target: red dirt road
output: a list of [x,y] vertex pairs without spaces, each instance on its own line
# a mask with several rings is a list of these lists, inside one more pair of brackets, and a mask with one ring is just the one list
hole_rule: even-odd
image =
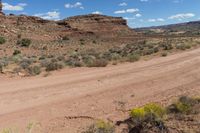
[[24,131],[29,123],[38,123],[36,132],[49,133],[79,133],[82,128],[93,121],[85,118],[69,119],[70,116],[87,116],[107,120],[115,121],[125,119],[128,113],[123,113],[122,110],[128,110],[133,107],[142,105],[148,102],[157,102],[164,104],[178,96],[186,94],[191,94],[196,95],[200,94],[200,48],[182,53],[171,55],[165,58],[161,57],[146,61],[140,61],[132,64],[128,63],[122,64],[115,66],[109,66],[105,68],[84,68],[66,69],[54,73],[48,77],[43,77],[41,76],[28,78],[16,79],[0,77],[0,130],[7,127],[12,128],[16,128]]

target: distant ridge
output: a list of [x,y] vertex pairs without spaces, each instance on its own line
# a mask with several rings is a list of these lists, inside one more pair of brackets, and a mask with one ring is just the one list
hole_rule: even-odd
[[180,32],[185,33],[190,32],[192,35],[192,33],[195,34],[199,34],[200,32],[200,21],[190,21],[192,22],[188,22],[182,23],[174,24],[159,26],[146,27],[142,28],[137,28],[133,30],[140,32],[155,31],[159,31],[164,33],[169,32]]

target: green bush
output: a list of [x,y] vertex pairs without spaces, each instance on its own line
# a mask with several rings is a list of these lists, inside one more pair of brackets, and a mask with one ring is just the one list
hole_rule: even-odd
[[0,44],[4,44],[6,41],[6,39],[5,38],[0,36]]
[[23,39],[19,40],[18,39],[17,44],[20,45],[22,47],[29,47],[31,43],[31,40],[26,38]]

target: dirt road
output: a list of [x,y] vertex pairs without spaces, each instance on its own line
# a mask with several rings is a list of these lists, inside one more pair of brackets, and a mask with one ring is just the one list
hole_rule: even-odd
[[124,118],[129,114],[122,111],[128,110],[133,107],[142,105],[148,102],[157,102],[164,104],[173,99],[177,96],[185,94],[200,94],[200,48],[182,53],[171,55],[167,57],[161,57],[146,61],[140,61],[132,64],[128,63],[122,64],[115,66],[111,66],[104,68],[83,68],[65,69],[46,77],[41,76],[28,78],[16,79],[0,77],[0,128],[12,127],[22,130],[27,130],[25,127],[31,123],[37,123],[38,127],[37,132],[52,133],[71,133],[80,132],[80,130],[88,124],[92,122],[92,120],[83,118],[70,119],[71,116],[87,116],[107,120],[116,121]]

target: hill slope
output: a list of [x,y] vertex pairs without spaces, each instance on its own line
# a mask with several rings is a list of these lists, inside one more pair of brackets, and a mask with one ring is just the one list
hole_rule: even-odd
[[108,36],[115,35],[113,36],[119,35],[123,35],[119,33],[126,33],[130,34],[134,33],[127,25],[126,20],[122,19],[123,18],[112,17],[100,15],[87,15],[77,16],[58,21],[53,21],[45,20],[41,18],[29,16],[23,16],[25,15],[18,16],[12,15],[8,16],[0,15],[0,34],[3,35],[14,38],[19,34],[24,35],[22,36],[40,40],[54,40],[59,38],[60,36],[71,35],[71,36],[79,34],[84,35],[88,35],[88,32],[89,33],[93,35],[96,33],[100,33],[99,34],[95,34],[100,36],[106,34]]

